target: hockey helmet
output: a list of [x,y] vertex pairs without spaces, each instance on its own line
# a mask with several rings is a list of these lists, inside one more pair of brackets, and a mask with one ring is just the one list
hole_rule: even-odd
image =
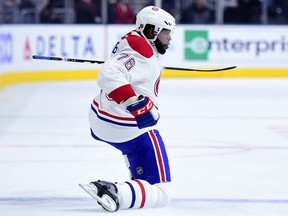
[[[164,10],[155,6],[148,6],[139,11],[139,12],[136,16],[136,29],[140,32],[141,32],[144,37],[148,40],[153,42],[154,41],[155,41],[158,35],[161,31],[162,29],[166,29],[171,31],[172,33],[175,28],[175,18],[170,14]],[[143,31],[145,28],[146,24],[154,25],[154,36],[156,36],[152,39],[147,39],[144,34]]]

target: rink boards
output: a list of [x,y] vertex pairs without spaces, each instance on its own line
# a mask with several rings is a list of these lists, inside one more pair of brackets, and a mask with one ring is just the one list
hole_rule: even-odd
[[[84,69],[86,70],[63,70],[43,71],[17,72],[13,72],[4,74],[0,76],[0,87],[13,84],[28,83],[32,82],[53,81],[83,80],[97,80],[98,70],[100,69],[89,69],[91,70]],[[288,78],[288,70],[284,68],[269,69],[265,68],[261,69],[255,69],[238,68],[223,72],[192,72],[172,70],[164,70],[162,73],[162,78]]]
[[[208,69],[227,67],[236,65],[237,69],[227,71],[210,73],[167,70],[163,70],[162,77],[183,78],[183,77],[200,78],[271,78],[288,77],[288,63],[287,59],[288,49],[288,26],[240,26],[178,25],[175,31],[171,45],[163,59],[163,65],[170,67],[180,67]],[[10,25],[1,25],[0,30],[0,86],[18,83],[45,81],[96,79],[100,64],[79,63],[32,60],[31,55],[37,55],[65,57],[105,61],[109,56],[117,40],[135,27],[131,25]]]

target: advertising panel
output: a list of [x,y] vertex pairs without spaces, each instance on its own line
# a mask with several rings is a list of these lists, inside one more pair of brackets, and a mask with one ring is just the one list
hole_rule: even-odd
[[[0,68],[3,68],[8,66],[12,64],[13,58],[13,45],[14,43],[12,34],[8,31],[4,31],[0,29]],[[2,71],[4,70],[0,69],[0,74],[4,72]]]
[[175,35],[173,42],[173,49],[171,49],[165,58],[166,63],[172,63],[178,66],[191,66],[195,65],[204,66],[223,66],[232,64],[241,67],[263,68],[267,67],[286,68],[288,67],[288,61],[286,61],[288,54],[288,27],[280,26],[197,26],[186,25],[182,26],[178,26]]
[[[235,65],[239,68],[278,68],[285,72],[288,68],[288,26],[249,26],[183,25],[178,25],[173,35],[170,47],[163,59],[163,66],[182,67],[205,68],[210,68],[231,66]],[[2,25],[0,28],[0,74],[7,73],[31,72],[35,71],[74,70],[80,69],[85,70],[89,70],[98,69],[100,65],[90,64],[34,60],[30,57],[33,55],[56,56],[64,58],[79,58],[102,61],[108,58],[114,46],[121,37],[136,27],[133,25]]]
[[[59,56],[63,58],[68,57],[90,59],[104,59],[104,34],[103,27],[97,26],[90,27],[79,25],[75,26],[63,25],[12,25],[10,26],[5,26],[5,28],[1,27],[0,35],[1,37],[0,41],[1,71],[19,72],[24,71],[42,70],[61,69],[71,69],[84,68],[83,65],[61,62],[38,61],[32,60],[31,55]],[[90,65],[90,68],[94,67]]]
[[[288,68],[288,61],[286,60],[288,55],[288,26],[233,26],[185,25],[178,25],[173,36],[170,47],[164,57],[163,62],[165,66],[190,67],[223,67],[233,65],[246,68]],[[118,39],[135,27],[133,26],[119,26],[109,26],[106,33],[108,36],[108,50],[111,50]]]

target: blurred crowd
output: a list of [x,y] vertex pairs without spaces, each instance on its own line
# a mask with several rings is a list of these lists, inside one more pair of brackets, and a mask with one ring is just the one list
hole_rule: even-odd
[[[94,23],[99,24],[131,24],[135,22],[135,14],[143,7],[149,5],[155,5],[154,0],[110,0],[106,1],[98,0],[0,0],[0,23],[73,23],[90,24]],[[176,19],[178,24],[288,24],[288,0],[162,0],[162,8],[171,13]]]

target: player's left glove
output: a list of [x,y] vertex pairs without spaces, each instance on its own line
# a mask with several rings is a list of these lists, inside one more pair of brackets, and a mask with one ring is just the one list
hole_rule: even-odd
[[147,96],[145,97],[142,95],[140,95],[137,99],[137,101],[132,103],[127,106],[127,110],[134,116],[137,122],[138,128],[141,129],[147,127],[156,125],[160,117],[156,107],[154,105],[153,101],[148,97]]

